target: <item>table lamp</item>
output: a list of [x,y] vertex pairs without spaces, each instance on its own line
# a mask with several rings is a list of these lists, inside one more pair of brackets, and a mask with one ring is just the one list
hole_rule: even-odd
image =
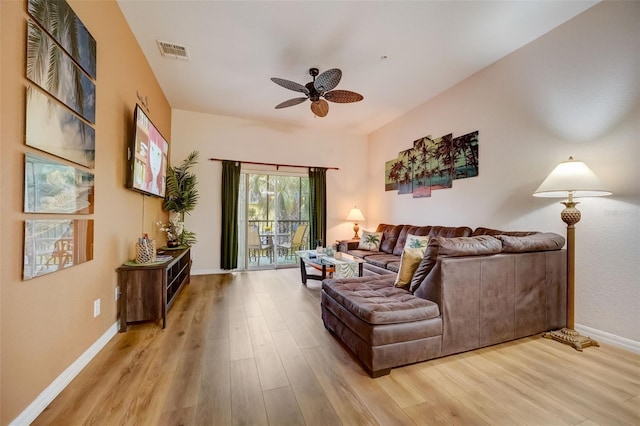
[[365,219],[361,211],[355,205],[349,212],[347,216],[346,220],[354,222],[354,235],[353,239],[358,240],[360,239],[359,234],[358,236],[359,228],[358,222],[364,221]]
[[613,194],[609,191],[605,190],[600,181],[584,162],[576,161],[570,156],[569,160],[558,164],[537,189],[532,196],[539,197],[568,197],[568,201],[562,202],[566,207],[561,213],[561,218],[567,225],[567,296],[566,327],[562,329],[544,333],[543,336],[572,346],[579,351],[590,346],[599,346],[596,341],[588,337],[582,336],[574,330],[574,322],[575,254],[575,224],[579,222],[581,217],[580,211],[574,206],[579,203],[574,201],[574,197],[607,196]]

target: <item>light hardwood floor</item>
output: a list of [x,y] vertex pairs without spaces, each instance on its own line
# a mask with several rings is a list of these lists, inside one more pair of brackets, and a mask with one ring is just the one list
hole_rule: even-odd
[[609,346],[586,349],[583,353],[539,336],[392,370],[390,375],[371,380],[344,347],[324,328],[320,316],[320,281],[310,281],[307,287],[300,285],[299,269],[191,277],[169,314],[165,331],[154,322],[132,326],[127,333],[117,335],[39,417],[34,425],[342,425],[640,425],[640,356]]

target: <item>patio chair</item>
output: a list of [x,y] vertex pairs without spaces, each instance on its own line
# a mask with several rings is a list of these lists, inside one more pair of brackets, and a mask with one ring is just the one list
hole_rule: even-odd
[[300,224],[297,228],[291,239],[287,241],[277,244],[278,254],[284,252],[286,256],[292,256],[294,251],[300,250],[304,248],[304,246],[308,229],[308,224]]
[[266,242],[263,241],[260,236],[258,230],[256,226],[250,226],[248,229],[248,239],[247,244],[249,255],[249,261],[253,257],[257,259],[257,264],[260,265],[260,259],[263,253],[267,253],[272,261],[273,250],[273,246],[270,239]]

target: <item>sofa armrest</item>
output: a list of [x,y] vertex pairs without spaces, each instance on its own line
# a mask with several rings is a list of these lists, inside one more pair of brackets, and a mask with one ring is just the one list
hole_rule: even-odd
[[350,250],[354,250],[358,248],[360,240],[356,240],[353,239],[349,240],[342,240],[339,242],[338,251],[346,253]]

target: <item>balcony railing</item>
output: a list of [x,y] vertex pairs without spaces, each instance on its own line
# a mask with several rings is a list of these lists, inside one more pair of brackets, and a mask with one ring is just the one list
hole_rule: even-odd
[[[274,245],[281,243],[286,242],[291,240],[297,228],[302,224],[309,224],[308,220],[278,220],[277,222],[273,220],[248,220],[247,223],[249,227],[253,226],[257,227],[259,234],[265,238],[271,238]],[[271,264],[275,260],[278,265],[291,265],[297,263],[292,253],[286,253],[273,247],[273,253],[278,257],[275,259],[270,256],[268,261],[266,257],[259,263],[262,265]],[[308,231],[301,249],[306,249],[310,248]],[[249,262],[249,266],[255,266],[250,256]],[[273,228],[277,226],[277,230]],[[265,257],[268,255],[265,253]]]
[[[275,222],[274,220],[248,220],[248,226],[257,226],[259,234],[265,234],[272,233],[275,235],[287,235],[292,237],[299,225],[310,223],[306,220],[277,220],[277,229],[274,230]],[[306,245],[308,248],[308,234],[306,237]]]

